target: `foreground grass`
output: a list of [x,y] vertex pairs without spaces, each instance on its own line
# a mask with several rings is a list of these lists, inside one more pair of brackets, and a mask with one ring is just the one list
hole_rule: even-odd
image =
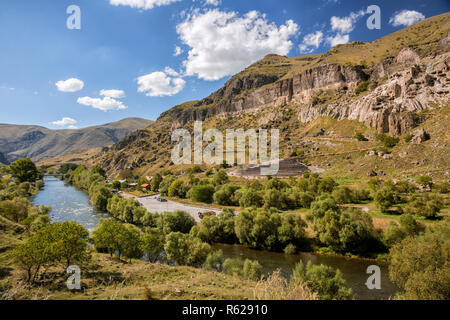
[[19,299],[84,300],[144,300],[148,299],[155,300],[243,300],[254,299],[254,289],[257,283],[221,273],[187,267],[172,267],[167,265],[153,264],[138,260],[127,263],[103,254],[92,253],[92,258],[90,262],[81,268],[82,288],[78,291],[69,291],[66,286],[67,275],[62,273],[62,267],[51,268],[47,273],[44,279],[40,279],[40,283],[32,286],[25,284],[22,280],[22,272],[14,267],[10,260],[4,257],[0,261],[0,265],[4,265],[6,271],[0,278],[0,298]]

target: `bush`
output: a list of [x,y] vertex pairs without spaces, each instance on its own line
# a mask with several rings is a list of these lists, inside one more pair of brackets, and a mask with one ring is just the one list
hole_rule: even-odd
[[410,300],[450,300],[450,265],[448,262],[448,249],[450,246],[450,223],[448,220],[439,225],[427,230],[426,233],[418,237],[408,237],[401,242],[392,247],[389,254],[390,259],[389,272],[390,279],[401,289],[400,298]]
[[425,217],[427,219],[436,219],[439,213],[444,206],[442,201],[439,196],[435,195],[425,194],[423,197],[413,196],[405,208],[405,212],[412,215],[417,215]]
[[332,268],[332,267],[324,265],[314,265],[309,261],[306,266],[300,261],[296,266],[294,272],[294,282],[297,282],[301,284],[307,284],[310,289],[317,294],[321,300],[348,300],[355,299],[351,289],[347,287],[346,282],[343,278],[341,272]]
[[296,254],[297,250],[295,246],[293,244],[289,244],[285,247],[284,252],[285,254],[292,255]]
[[424,229],[422,225],[411,215],[405,214],[400,217],[400,225],[394,222],[392,222],[384,234],[384,241],[387,247],[390,247],[397,243],[401,241],[408,236],[415,236]]
[[260,191],[257,190],[253,188],[249,188],[245,189],[240,192],[240,196],[239,205],[244,208],[253,207],[261,207],[263,204],[263,199],[261,195]]
[[168,195],[169,189],[172,184],[176,179],[177,178],[172,175],[170,175],[163,179],[159,186],[159,190],[162,196],[163,195]]
[[224,264],[223,252],[220,250],[216,251],[213,251],[209,253],[203,266],[203,268],[204,268],[208,270],[215,270],[219,272],[223,271],[223,262]]
[[211,247],[207,244],[202,242],[199,238],[186,234],[177,232],[175,233],[171,233],[167,236],[165,246],[164,244],[164,249],[167,254],[167,258],[171,261],[175,262],[179,265],[185,265],[189,266],[198,267],[202,266],[205,262],[207,257],[211,251]]
[[211,203],[213,202],[214,188],[212,185],[196,185],[190,189],[188,193],[188,197],[193,201],[207,203]]
[[228,176],[226,172],[222,170],[220,170],[214,174],[213,177],[213,184],[216,186],[222,185],[228,183],[229,181],[229,180]]
[[116,253],[119,259],[123,256],[122,255],[130,259],[133,258],[139,258],[142,254],[141,249],[140,236],[137,230],[131,227],[128,227],[121,223],[109,219],[107,220],[102,220],[98,226],[93,232],[92,238],[95,248],[100,252],[107,251],[111,256]]
[[400,140],[399,138],[390,136],[386,134],[379,134],[378,136],[377,134],[376,140],[382,142],[385,148],[392,148],[396,146],[399,142]]
[[235,192],[241,188],[239,187],[228,184],[226,184],[221,187],[218,191],[214,193],[214,202],[220,205],[231,206],[235,206],[239,205],[239,201],[236,196]]
[[389,189],[385,188],[383,188],[376,193],[374,199],[377,206],[383,213],[387,213],[390,207],[391,207],[396,203],[395,199],[395,195],[393,191]]
[[427,176],[422,176],[417,179],[417,183],[424,188],[431,188],[433,184],[433,179],[431,177]]
[[191,215],[184,211],[176,211],[174,212],[167,212],[162,214],[159,219],[158,223],[158,227],[166,234],[177,232],[187,234],[191,231],[192,227],[196,224],[194,219]]
[[312,221],[314,231],[316,231],[320,241],[327,246],[336,251],[343,252],[347,252],[361,254],[366,254],[380,249],[378,240],[373,225],[371,217],[366,213],[358,209],[349,209],[346,211],[341,211],[334,200],[330,198],[323,198],[313,203],[310,212],[307,216],[308,220]]
[[253,261],[248,259],[244,260],[240,258],[235,258],[233,259],[229,258],[224,261],[223,266],[223,272],[229,275],[238,276],[248,279],[252,280],[256,280],[260,279],[262,272],[262,268],[258,261]]
[[356,95],[357,94],[360,94],[367,91],[369,87],[369,81],[363,81],[360,83],[359,84],[355,90]]
[[168,196],[171,197],[185,198],[188,190],[187,186],[186,186],[182,180],[178,179],[178,180],[173,181],[168,190]]
[[303,245],[305,240],[305,234],[304,229],[306,225],[299,215],[281,215],[272,211],[252,210],[245,210],[238,215],[235,222],[235,232],[241,244],[249,245],[253,248],[275,251],[280,251],[284,249],[286,245],[291,243],[299,247]]
[[141,250],[146,256],[148,261],[151,262],[156,262],[161,254],[164,250],[164,240],[162,236],[156,233],[145,233],[141,238]]
[[206,217],[202,220],[199,228],[197,231],[197,236],[204,241],[210,243],[218,243],[235,244],[238,240],[235,233],[235,215],[234,211],[229,209],[225,209],[217,216],[212,216]]
[[359,141],[367,142],[369,140],[361,133],[359,132],[355,134],[354,138],[358,140]]
[[243,270],[243,275],[246,279],[255,280],[260,280],[262,273],[262,266],[260,265],[258,261],[246,259],[244,263]]

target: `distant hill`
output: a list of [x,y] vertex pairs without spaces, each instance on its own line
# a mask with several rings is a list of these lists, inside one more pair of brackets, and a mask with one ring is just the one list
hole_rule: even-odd
[[25,125],[0,124],[0,162],[5,163],[11,162],[24,157],[30,158],[34,161],[39,161],[44,159],[62,156],[75,150],[95,148],[108,146],[118,142],[135,131],[145,128],[150,125],[153,121],[137,118],[128,118],[115,122],[81,129],[67,130],[52,130],[41,126]]

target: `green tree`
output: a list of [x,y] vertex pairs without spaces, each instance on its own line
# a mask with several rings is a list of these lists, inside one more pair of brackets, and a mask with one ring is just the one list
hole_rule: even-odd
[[220,170],[214,174],[213,177],[213,184],[216,186],[222,185],[228,183],[229,181],[229,179],[227,174],[224,170]]
[[178,180],[173,181],[168,190],[168,196],[171,197],[185,198],[186,196],[187,190],[188,192],[187,187],[181,179],[176,179]]
[[348,300],[355,299],[351,289],[347,287],[346,282],[343,278],[341,272],[332,268],[332,267],[324,265],[314,265],[309,261],[306,267],[301,260],[295,267],[293,278],[293,281],[302,284],[307,284],[310,289],[318,294],[321,300]]
[[141,249],[142,251],[146,256],[149,262],[156,262],[161,253],[163,252],[164,248],[164,244],[163,237],[155,233],[145,233],[141,238]]
[[450,300],[450,264],[449,260],[450,236],[450,221],[446,220],[439,225],[429,229],[424,234],[417,237],[407,237],[401,242],[392,247],[389,254],[390,258],[389,273],[390,278],[400,289],[399,298],[411,300]]
[[167,212],[161,215],[158,224],[159,228],[166,234],[177,232],[187,234],[191,231],[192,227],[196,224],[194,219],[191,215],[184,211],[177,211],[173,212]]
[[179,232],[175,232],[169,234],[166,239],[166,242],[164,246],[164,249],[167,254],[168,259],[180,265],[186,265],[191,266],[198,267],[202,266],[205,262],[207,257],[211,250],[211,248],[208,244],[204,243],[198,238],[192,236],[188,234],[184,234]]
[[26,158],[22,159],[20,159],[14,162],[9,165],[9,169],[14,177],[19,182],[35,182],[38,178],[39,174],[38,170],[36,166],[30,159]]
[[106,171],[102,168],[100,166],[96,165],[91,171],[92,174],[97,174],[105,178],[106,176]]
[[384,188],[376,192],[374,199],[377,206],[383,213],[387,213],[390,207],[391,207],[396,203],[395,199],[395,195],[393,191],[387,188]]
[[155,176],[154,174],[151,184],[151,189],[154,193],[155,192],[159,191],[160,185],[163,179],[161,175],[158,172]]
[[87,254],[87,250],[89,233],[83,226],[78,224],[75,222],[64,222],[62,223],[54,223],[44,228],[42,232],[46,232],[47,231],[54,235],[56,254],[59,260],[63,262],[66,269],[74,263],[81,263],[89,259],[89,255]]
[[213,199],[214,191],[215,191],[213,186],[211,185],[196,185],[190,189],[188,193],[188,197],[192,200],[198,202],[208,203],[212,203]]
[[207,257],[203,266],[203,268],[207,269],[208,270],[215,270],[219,272],[223,271],[223,267],[224,259],[222,250],[216,250],[218,251],[213,251],[209,253]]

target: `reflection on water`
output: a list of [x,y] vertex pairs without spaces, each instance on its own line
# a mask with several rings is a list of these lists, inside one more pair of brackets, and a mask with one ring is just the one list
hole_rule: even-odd
[[[306,264],[309,260],[314,264],[323,264],[328,265],[334,268],[340,269],[348,284],[357,295],[357,299],[388,299],[393,296],[396,291],[395,287],[389,280],[387,267],[380,265],[382,274],[382,290],[368,290],[365,284],[370,275],[366,274],[367,267],[375,263],[370,261],[318,255],[310,253],[302,253],[298,255],[286,255],[282,253],[275,253],[263,251],[257,251],[241,246],[220,245],[216,244],[213,249],[219,249],[223,251],[225,258],[230,258],[241,257],[259,261],[263,268],[264,273],[267,274],[279,269],[287,278],[292,274],[292,270],[301,259]],[[53,222],[75,221],[84,226],[90,231],[94,229],[101,218],[108,218],[107,214],[97,211],[90,205],[88,196],[83,192],[78,190],[72,186],[67,185],[62,181],[53,177],[45,177],[45,187],[35,197],[33,201],[34,205],[49,205],[53,208],[50,214]]]
[[368,300],[375,300],[388,299],[394,295],[396,291],[395,286],[389,281],[387,266],[379,265],[381,269],[381,290],[369,290],[365,284],[370,275],[366,273],[367,267],[378,263],[369,260],[349,259],[342,257],[319,255],[311,253],[303,253],[296,255],[287,255],[283,253],[277,253],[253,250],[240,245],[229,245],[215,244],[213,249],[222,250],[225,258],[234,258],[239,257],[257,260],[262,265],[264,274],[268,274],[279,269],[285,277],[290,277],[295,266],[301,259],[305,265],[309,260],[314,264],[322,264],[330,266],[341,271],[349,286],[357,296],[357,299]]
[[101,218],[108,218],[107,214],[97,211],[90,205],[88,195],[72,186],[66,185],[65,182],[53,177],[45,177],[45,187],[34,197],[33,202],[36,205],[48,205],[52,207],[50,214],[52,222],[75,221],[89,230],[93,230],[96,226]]

